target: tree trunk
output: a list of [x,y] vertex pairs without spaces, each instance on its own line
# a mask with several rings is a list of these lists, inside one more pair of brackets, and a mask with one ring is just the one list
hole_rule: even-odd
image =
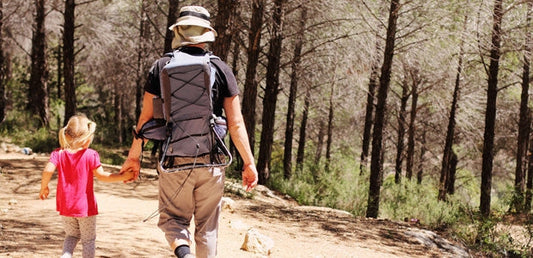
[[373,126],[371,160],[371,169],[368,202],[366,216],[367,217],[377,218],[379,210],[380,195],[380,191],[382,180],[382,154],[382,142],[384,123],[386,112],[386,103],[391,74],[395,43],[395,37],[397,24],[397,20],[399,15],[400,4],[400,0],[392,0],[390,6],[385,48],[383,64],[381,68],[380,83],[378,90],[377,102],[374,125]]
[[325,133],[325,124],[323,120],[320,120],[319,125],[319,130],[317,139],[317,143],[315,155],[315,164],[319,164],[321,159],[324,141]]
[[292,171],[292,151],[293,143],[294,125],[295,107],[298,87],[300,70],[301,56],[307,17],[307,10],[305,5],[301,5],[301,9],[299,29],[297,35],[294,50],[294,55],[292,64],[291,81],[287,112],[285,133],[284,154],[283,164],[284,176],[287,180],[291,177]]
[[179,13],[178,15],[179,9],[179,0],[169,0],[167,21],[167,25],[165,28],[165,37],[163,54],[167,53],[172,51],[172,41],[174,37],[174,35],[173,31],[169,30],[168,28],[174,24],[176,23]]
[[261,51],[260,47],[261,35],[261,31],[263,23],[264,5],[264,0],[254,0],[252,4],[253,5],[252,16],[250,23],[250,30],[248,35],[249,45],[247,51],[248,62],[247,62],[245,83],[244,88],[242,104],[242,108],[243,116],[248,134],[250,146],[253,153],[255,151],[255,131],[256,123],[255,116],[258,84],[256,80],[256,73],[259,62],[259,55]]
[[113,84],[115,85],[113,103],[114,112],[113,113],[115,114],[114,118],[114,122],[116,126],[114,129],[115,129],[115,135],[119,137],[117,137],[119,143],[122,143],[122,94],[123,90],[121,88],[122,85],[116,82]]
[[531,21],[531,10],[533,3],[529,2],[527,3],[528,8],[526,20],[525,39],[523,68],[522,79],[522,86],[520,107],[518,128],[517,147],[516,158],[515,181],[515,186],[514,184],[515,192],[514,200],[512,203],[512,207],[518,212],[529,211],[524,209],[525,175],[527,164],[527,145],[529,137],[530,121],[528,106],[528,101],[529,95],[528,95],[530,79],[529,81],[531,50],[531,34],[529,30],[529,25]]
[[[232,140],[230,140],[229,143],[229,149],[233,156],[233,161],[235,165],[235,169],[238,171],[242,171],[243,166],[244,164],[241,156]],[[240,46],[236,41],[233,46],[232,56],[233,54],[232,63],[232,70],[236,78],[238,78],[239,68],[238,63],[239,65]],[[239,33],[237,30],[235,37],[239,39]]]
[[218,35],[217,38],[213,44],[213,53],[219,57],[223,60],[227,59],[233,37],[236,17],[236,13],[238,9],[239,5],[239,0],[218,0],[218,10],[214,24],[214,28]]
[[368,87],[366,107],[365,120],[363,133],[362,146],[362,150],[360,160],[360,174],[362,175],[364,170],[367,166],[367,159],[369,151],[369,147],[371,138],[371,132],[373,121],[374,104],[374,99],[375,90],[378,86],[379,82],[379,66],[381,46],[380,39],[378,35],[376,35],[376,50],[375,57],[372,64]]
[[399,112],[397,134],[398,132],[397,147],[396,157],[395,164],[395,183],[400,183],[401,179],[402,168],[404,148],[404,142],[406,119],[406,110],[407,102],[409,98],[409,95],[407,75],[406,75],[404,80],[401,85],[402,89],[402,95],[400,99],[400,108]]
[[4,46],[3,33],[3,23],[4,19],[3,12],[4,12],[3,7],[3,0],[0,0],[0,123],[4,122],[5,116],[6,100],[5,93],[6,71],[7,70],[5,54]]
[[452,150],[448,171],[449,171],[449,176],[447,177],[446,188],[446,193],[449,195],[453,195],[455,191],[455,184],[456,172],[458,160],[456,153]]
[[427,151],[426,144],[426,130],[422,131],[421,144],[418,166],[417,175],[417,184],[421,184],[423,179],[423,172],[424,156]]
[[[530,153],[527,158],[528,162],[527,175],[527,183],[526,187],[527,187],[525,199],[525,209],[523,209],[527,212],[531,210],[531,204],[533,197],[533,155],[530,154],[533,153],[533,137],[529,137],[528,146],[529,153]],[[529,115],[531,118],[531,110],[529,110]],[[530,131],[531,133],[531,128]]]
[[261,134],[261,141],[257,166],[257,168],[259,175],[259,184],[264,184],[266,183],[270,173],[270,163],[272,150],[275,119],[275,114],[278,92],[279,94],[279,79],[281,55],[283,35],[282,36],[283,22],[283,8],[284,0],[274,0],[274,10],[272,15],[273,23],[272,34],[269,46],[268,60],[266,76],[266,84],[263,102],[262,129]]
[[492,36],[492,44],[490,52],[490,62],[488,78],[487,100],[485,116],[485,124],[483,148],[482,161],[481,189],[480,202],[480,212],[484,218],[488,218],[490,214],[490,208],[492,181],[492,173],[494,153],[494,147],[496,111],[498,75],[499,69],[501,34],[501,26],[503,13],[502,4],[502,0],[495,0],[494,3]]
[[75,0],[65,0],[63,35],[63,60],[65,91],[65,109],[64,124],[66,124],[71,116],[75,115],[76,111],[76,95],[74,71],[75,63],[74,45],[75,17],[75,6],[76,8]]
[[[448,179],[450,175],[449,169],[453,154],[453,146],[455,131],[455,119],[460,89],[461,77],[463,64],[464,52],[464,38],[461,39],[458,64],[456,74],[454,89],[449,117],[448,122],[445,144],[443,154],[443,158],[441,168],[439,186],[438,200],[442,201],[446,200],[446,192]],[[465,31],[468,18],[468,16],[464,16],[463,30]]]
[[56,58],[57,64],[57,98],[60,99],[62,98],[62,92],[61,94],[62,88],[61,90],[63,84],[62,63],[63,57],[62,48],[61,44],[58,44],[57,49],[57,54]]
[[419,77],[419,72],[418,68],[413,68],[415,69],[411,69],[412,73],[412,78],[413,78],[411,90],[411,102],[410,119],[408,133],[408,137],[406,161],[406,176],[408,180],[411,180],[413,175],[414,158],[415,150],[415,140],[416,128],[415,124],[416,120],[418,105],[417,107],[418,97],[418,88],[421,81]]
[[[145,82],[146,70],[144,56],[145,58],[147,52],[146,43],[148,42],[147,27],[149,26],[148,19],[146,11],[147,5],[147,0],[141,0],[141,18],[139,24],[139,39],[137,51],[137,69],[135,95],[135,122],[138,119],[141,112],[142,104],[143,87]],[[118,92],[115,92],[116,95]]]
[[[335,90],[336,76],[334,75],[333,78],[333,83],[331,87],[331,91],[330,95],[329,104],[328,121],[327,128],[327,136],[328,136],[326,144],[326,159],[325,170],[329,172],[329,167],[331,160],[331,152],[333,136],[333,131],[334,109],[334,98]],[[334,69],[334,74],[335,74],[336,73],[336,69]]]
[[302,115],[302,119],[300,123],[299,137],[298,144],[297,156],[296,160],[297,168],[300,172],[303,168],[303,164],[305,156],[305,148],[306,138],[307,122],[309,113],[310,101],[310,89],[308,88],[306,92],[305,98],[304,101],[304,107]]
[[34,22],[35,30],[33,31],[31,57],[31,72],[29,84],[28,101],[28,109],[31,113],[39,116],[40,125],[48,128],[49,124],[48,89],[47,83],[48,79],[47,69],[46,52],[45,15],[45,0],[35,0],[35,13]]

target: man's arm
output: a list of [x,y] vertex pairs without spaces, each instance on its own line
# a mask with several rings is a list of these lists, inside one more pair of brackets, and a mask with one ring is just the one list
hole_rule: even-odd
[[258,184],[258,173],[255,165],[255,161],[251,150],[243,117],[241,111],[239,96],[237,95],[224,99],[224,108],[228,123],[228,127],[231,138],[242,158],[244,163],[242,175],[243,185],[246,186],[246,190],[249,191]]
[[[142,146],[144,139],[134,137],[129,151],[128,156],[121,169],[121,173],[127,171],[134,171],[134,177],[126,182],[131,182],[138,178],[140,170],[140,157],[142,153]],[[145,92],[143,97],[141,113],[137,123],[136,130],[138,130],[148,121],[153,117],[153,99],[155,95]]]

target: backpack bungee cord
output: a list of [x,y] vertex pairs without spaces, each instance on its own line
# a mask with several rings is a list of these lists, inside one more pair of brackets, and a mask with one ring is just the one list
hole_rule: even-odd
[[[148,139],[163,140],[161,148],[161,155],[157,167],[157,173],[172,173],[189,170],[184,180],[167,201],[171,202],[178,196],[195,168],[204,168],[225,167],[232,163],[232,156],[222,138],[227,134],[227,126],[218,120],[226,120],[222,117],[216,116],[213,112],[213,105],[212,92],[215,79],[216,69],[210,61],[212,57],[207,53],[201,63],[194,61],[190,63],[185,62],[184,66],[179,63],[171,65],[172,61],[178,54],[182,57],[189,58],[189,54],[185,56],[177,50],[170,61],[165,64],[161,77],[167,80],[161,82],[161,91],[163,116],[166,121],[158,124],[157,120],[144,130],[145,124],[141,130],[140,135],[148,134]],[[184,111],[186,116],[176,117],[174,116],[182,110],[192,106],[207,107],[210,113],[202,112],[192,117],[186,115],[192,110]],[[194,90],[198,95],[187,95],[179,96],[177,91],[182,91],[187,84],[194,88],[200,86],[203,90],[198,91]],[[175,76],[179,74],[191,74],[192,70],[183,71],[181,67],[202,64],[199,73],[193,72],[192,77]],[[145,222],[155,217],[169,206],[164,203],[142,221]],[[175,157],[193,157],[193,163],[175,164]],[[184,144],[196,146],[195,150],[173,152],[178,148],[182,148]],[[185,121],[192,119],[205,119],[199,124],[191,124]],[[209,156],[209,161],[198,164],[198,159],[201,154],[203,158]],[[173,99],[178,100],[180,104],[176,107],[172,106]],[[177,87],[168,80],[180,82]],[[168,73],[167,65],[171,69],[179,68]],[[194,82],[201,80],[203,73],[203,84]],[[195,132],[192,126],[199,126]],[[149,134],[152,128],[156,134]],[[206,104],[202,106],[202,100]]]

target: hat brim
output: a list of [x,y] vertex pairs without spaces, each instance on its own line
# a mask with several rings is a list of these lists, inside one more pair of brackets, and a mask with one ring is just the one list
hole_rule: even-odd
[[181,46],[196,44],[212,42],[216,41],[215,40],[215,32],[211,30],[209,30],[202,34],[203,35],[184,37],[185,36],[178,34],[180,33],[175,33],[175,37],[173,39],[172,44],[172,48],[177,48]]
[[197,26],[201,27],[206,28],[212,31],[215,37],[218,36],[217,32],[210,26],[210,22],[206,20],[192,16],[186,16],[178,19],[177,22],[169,27],[169,30],[174,30],[175,27],[180,26]]

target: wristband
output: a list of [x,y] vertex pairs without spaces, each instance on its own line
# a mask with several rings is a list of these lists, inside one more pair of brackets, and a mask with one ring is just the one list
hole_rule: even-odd
[[133,129],[132,127],[132,133],[135,139],[143,139],[143,137],[137,133],[135,126]]

